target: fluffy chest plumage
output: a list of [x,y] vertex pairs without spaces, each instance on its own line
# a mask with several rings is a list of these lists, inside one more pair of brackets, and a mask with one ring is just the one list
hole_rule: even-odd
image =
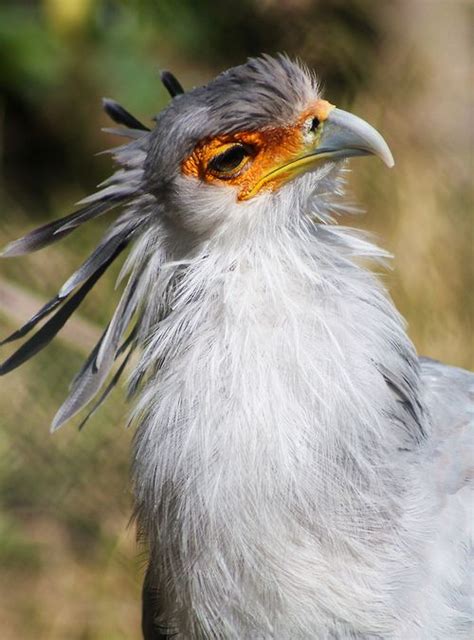
[[[153,420],[154,428],[169,432],[183,437],[179,451],[180,458],[199,455],[206,468],[213,468],[219,450],[219,460],[242,450],[250,469],[268,459],[268,451],[289,458],[296,455],[301,469],[305,458],[320,444],[328,458],[345,443],[362,438],[360,423],[371,423],[364,437],[376,437],[377,430],[385,427],[391,395],[376,365],[382,354],[381,350],[390,346],[377,334],[378,327],[364,321],[364,307],[348,288],[326,280],[307,264],[304,271],[266,257],[247,257],[223,270],[208,257],[180,276],[173,287],[167,277],[157,286],[168,293],[167,314],[152,330],[142,362],[143,367],[156,367],[140,404],[147,414],[158,412]],[[376,320],[390,325],[390,318],[382,313]],[[356,376],[368,363],[370,375]],[[288,467],[289,460],[280,460],[281,473]]]
[[[152,330],[141,366],[153,371],[140,401],[135,470],[139,518],[152,544],[152,556],[169,597],[165,619],[175,621],[186,637],[213,637],[216,629],[227,638],[246,638],[243,623],[247,618],[250,630],[262,629],[260,638],[292,622],[295,638],[306,638],[308,629],[330,628],[336,617],[359,616],[361,593],[356,597],[344,586],[355,564],[362,585],[370,574],[370,588],[365,587],[364,604],[374,617],[390,618],[390,605],[380,606],[380,593],[389,589],[381,569],[381,549],[389,545],[391,532],[400,512],[398,502],[406,481],[393,459],[410,438],[392,417],[398,410],[397,403],[376,363],[391,356],[396,366],[401,366],[400,349],[411,346],[395,339],[403,334],[386,300],[369,275],[344,263],[344,282],[324,277],[324,263],[302,253],[289,256],[280,246],[274,254],[249,253],[223,270],[209,253],[187,268],[173,287],[164,275],[156,294],[168,291],[167,315]],[[368,301],[359,295],[361,279],[373,287]],[[393,341],[381,338],[380,323]],[[297,621],[300,609],[305,610],[305,619]],[[301,597],[308,598],[308,606],[301,608]]]

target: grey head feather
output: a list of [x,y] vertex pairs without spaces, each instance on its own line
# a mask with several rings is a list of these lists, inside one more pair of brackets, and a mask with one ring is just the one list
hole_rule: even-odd
[[274,58],[266,55],[259,58],[251,58],[246,63],[223,72],[206,85],[176,96],[172,101],[156,118],[156,126],[151,135],[149,152],[145,165],[145,179],[151,190],[162,194],[165,188],[172,187],[173,179],[179,172],[180,163],[188,156],[199,141],[205,138],[240,131],[251,131],[289,124],[310,101],[318,96],[317,79],[301,65],[294,62],[282,54]]

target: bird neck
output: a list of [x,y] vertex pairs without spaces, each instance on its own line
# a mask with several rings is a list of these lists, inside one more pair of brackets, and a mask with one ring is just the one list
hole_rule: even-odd
[[[416,356],[397,312],[375,277],[354,262],[358,255],[380,258],[381,252],[352,231],[317,224],[307,216],[294,225],[263,227],[231,240],[223,234],[193,254],[163,265],[159,276],[149,280],[143,326],[147,345],[137,372],[149,376],[138,405],[139,426],[136,441],[135,470],[138,506],[146,504],[153,514],[159,509],[161,525],[177,510],[211,522],[259,517],[255,509],[275,507],[282,514],[296,509],[303,519],[325,513],[321,524],[329,536],[348,526],[347,511],[367,524],[397,513],[393,489],[394,481],[403,491],[405,466],[398,461],[399,452],[416,447],[422,432]],[[165,300],[165,317],[157,324],[155,299]]]

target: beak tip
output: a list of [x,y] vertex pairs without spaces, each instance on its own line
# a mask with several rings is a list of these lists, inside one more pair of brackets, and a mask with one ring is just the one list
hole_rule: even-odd
[[392,168],[395,164],[393,156],[387,144],[379,132],[362,119],[346,111],[334,107],[330,112],[326,122],[332,127],[328,132],[331,137],[330,145],[333,149],[341,151],[348,151],[347,156],[352,155],[373,155],[379,157],[388,168]]
[[379,157],[382,161],[388,168],[392,168],[395,164],[394,158],[392,153],[388,145],[379,133],[375,130],[376,138],[374,135],[374,143],[371,150],[373,154]]
[[395,162],[392,153],[390,149],[383,139],[380,136],[380,143],[382,144],[377,145],[379,149],[373,149],[372,153],[380,158],[385,165],[389,168],[393,168]]
[[383,159],[383,160],[385,164],[388,168],[393,168],[395,164],[394,158],[393,157],[391,153],[389,153],[391,154]]

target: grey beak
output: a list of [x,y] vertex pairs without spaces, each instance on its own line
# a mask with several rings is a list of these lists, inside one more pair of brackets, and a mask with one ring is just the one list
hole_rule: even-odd
[[348,112],[337,108],[333,108],[326,119],[322,123],[322,129],[317,148],[314,152],[315,156],[323,155],[335,159],[366,155],[376,155],[389,167],[394,167],[394,160],[388,145],[378,131],[362,119]]

